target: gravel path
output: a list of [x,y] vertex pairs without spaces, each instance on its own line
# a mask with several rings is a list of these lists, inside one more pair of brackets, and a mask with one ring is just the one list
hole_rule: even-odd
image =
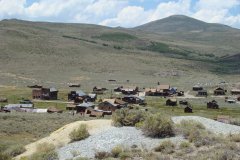
[[231,133],[233,134],[238,133],[240,133],[240,126],[233,125],[229,124],[227,124],[210,119],[202,117],[196,116],[179,116],[177,117],[172,117],[172,119],[174,122],[175,123],[179,123],[183,120],[192,120],[197,121],[203,124],[206,128],[208,130],[214,133],[218,134],[222,134],[227,135]]
[[64,160],[73,158],[73,154],[75,153],[79,153],[79,156],[84,157],[93,158],[96,151],[103,151],[110,152],[112,148],[113,148],[117,145],[121,145],[121,146],[129,148],[133,145],[137,145],[138,147],[139,148],[146,149],[150,150],[159,145],[161,141],[168,139],[172,141],[173,143],[177,143],[183,141],[183,137],[179,136],[179,137],[168,138],[162,139],[154,139],[145,137],[142,133],[141,130],[137,130],[136,128],[132,127],[123,127],[119,128],[115,127],[111,127],[108,129],[103,131],[103,132],[92,135],[88,138],[84,140],[77,142],[69,144],[59,149],[58,152],[60,160]]

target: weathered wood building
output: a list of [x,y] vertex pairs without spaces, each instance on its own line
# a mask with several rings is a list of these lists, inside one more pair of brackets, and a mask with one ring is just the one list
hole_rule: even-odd
[[32,90],[32,98],[35,99],[50,100],[57,100],[58,98],[58,90],[56,88],[50,87],[52,88],[37,88]]

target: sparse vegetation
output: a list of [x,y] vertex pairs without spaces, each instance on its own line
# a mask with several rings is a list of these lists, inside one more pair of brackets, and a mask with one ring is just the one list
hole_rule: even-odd
[[164,141],[157,147],[155,149],[156,152],[161,152],[166,154],[170,154],[174,153],[175,146],[172,142],[168,140],[169,141]]
[[81,124],[79,127],[79,128],[73,130],[69,135],[70,138],[72,142],[75,141],[79,141],[85,139],[90,136],[90,135],[87,129],[87,125],[85,124]]
[[102,39],[100,40],[109,41],[122,42],[129,41],[137,39],[137,37],[133,35],[126,33],[120,32],[117,32],[113,33],[106,33],[102,34],[99,36],[95,36],[92,38]]
[[62,37],[76,40],[79,40],[91,43],[95,43],[95,44],[98,42],[90,40],[82,38],[75,37],[71,36],[63,35]]
[[55,151],[55,146],[51,144],[47,143],[41,143],[43,144],[39,144],[37,147],[37,151],[34,154],[30,156],[29,160],[58,160],[58,156],[56,152]]
[[107,152],[103,151],[99,151],[95,153],[95,158],[98,159],[105,159],[111,157],[111,154]]
[[185,149],[190,147],[192,145],[188,142],[186,141],[182,141],[184,142],[181,142],[179,146],[181,150],[182,149]]
[[161,114],[154,114],[152,115],[148,115],[144,121],[142,126],[141,128],[144,133],[146,136],[155,137],[169,137],[174,135],[174,128],[173,123],[171,119],[171,118]]
[[233,142],[240,142],[240,133],[236,134],[233,134],[229,135],[230,140]]
[[140,110],[136,110],[132,109],[133,110],[127,109],[119,109],[121,110],[117,110],[112,116],[113,124],[116,126],[134,126],[138,123],[144,120],[144,118],[146,114],[145,112]]

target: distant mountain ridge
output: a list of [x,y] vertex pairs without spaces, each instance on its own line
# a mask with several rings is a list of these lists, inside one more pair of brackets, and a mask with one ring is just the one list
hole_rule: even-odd
[[237,29],[230,27],[226,25],[214,23],[207,23],[190,17],[182,15],[174,15],[169,17],[158,20],[139,26],[135,27],[134,29],[150,32],[160,32],[158,33],[165,32],[223,32],[233,30],[237,30]]
[[[131,29],[118,27],[114,28],[104,26],[88,24],[68,23],[38,22],[25,21],[13,19],[0,21],[0,82],[4,82],[9,85],[9,82],[15,83],[13,75],[20,75],[22,82],[26,84],[32,81],[39,81],[46,80],[60,84],[74,80],[79,79],[87,82],[88,79],[95,79],[96,75],[103,78],[116,79],[126,81],[125,76],[132,80],[136,80],[136,77],[140,77],[138,81],[151,77],[153,81],[159,81],[158,75],[163,75],[174,67],[177,74],[182,75],[183,70],[188,71],[184,74],[192,73],[194,75],[200,71],[204,74],[212,75],[212,73],[239,74],[239,69],[240,62],[237,54],[240,49],[240,30],[223,25],[217,24],[210,24],[184,16],[172,16],[167,18],[153,22]],[[100,80],[96,85],[103,86]]]

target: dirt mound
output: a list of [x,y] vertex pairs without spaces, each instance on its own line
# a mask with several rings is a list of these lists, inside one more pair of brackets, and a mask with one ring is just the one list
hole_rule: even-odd
[[92,120],[90,121],[79,121],[72,123],[66,125],[55,131],[48,136],[33,143],[29,144],[25,146],[26,150],[24,153],[16,157],[16,159],[20,159],[22,157],[31,156],[29,155],[33,154],[36,150],[37,145],[45,142],[50,143],[56,146],[56,148],[58,148],[62,146],[64,146],[70,142],[70,139],[68,135],[81,124],[86,124],[88,128],[90,135],[93,135],[103,131],[108,128],[111,127],[111,120]]

